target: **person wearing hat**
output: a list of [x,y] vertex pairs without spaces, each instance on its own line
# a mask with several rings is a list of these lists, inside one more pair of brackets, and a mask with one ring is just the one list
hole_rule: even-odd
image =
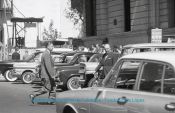
[[20,55],[18,51],[19,51],[18,47],[15,48],[15,52],[13,52],[12,56],[12,60],[20,60]]

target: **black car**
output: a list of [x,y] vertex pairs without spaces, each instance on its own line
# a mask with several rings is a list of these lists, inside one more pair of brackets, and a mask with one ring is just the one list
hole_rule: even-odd
[[61,86],[60,84],[61,89],[65,90],[69,89],[73,90],[71,89],[76,89],[80,86],[76,85],[79,84],[79,73],[78,75],[79,69],[79,65],[80,67],[79,63],[82,62],[87,62],[94,53],[86,52],[78,52],[80,53],[76,53],[73,57],[71,61],[70,59],[70,62],[60,64],[56,65],[55,64],[56,72],[56,77],[59,78],[60,82],[62,82]]

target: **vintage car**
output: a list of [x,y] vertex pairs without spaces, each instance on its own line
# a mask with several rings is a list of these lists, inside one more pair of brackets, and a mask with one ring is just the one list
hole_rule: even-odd
[[174,113],[175,111],[175,53],[171,52],[147,52],[143,53],[139,53],[127,55],[120,58],[110,71],[106,77],[103,81],[101,87],[92,87],[86,88],[79,90],[71,90],[63,92],[58,92],[56,100],[56,109],[57,113],[170,113]]
[[79,84],[79,77],[80,75],[78,74],[79,70],[79,65],[80,67],[79,63],[82,62],[87,62],[94,53],[86,52],[78,52],[80,53],[76,53],[70,62],[65,64],[63,63],[59,65],[57,65],[56,72],[57,79],[58,77],[61,83],[62,83],[59,87],[63,89],[64,90],[68,90],[66,89],[72,90],[77,89],[81,87]]
[[89,82],[94,76],[95,71],[96,67],[100,64],[99,63],[102,58],[103,54],[94,54],[89,60],[88,62],[81,62],[79,68],[79,72],[80,78],[79,83],[80,83],[82,87],[87,87]]
[[[32,83],[36,78],[40,78],[39,74],[40,70],[40,66],[41,56],[43,52],[39,51],[38,51],[34,53],[33,54],[28,56],[27,60],[19,61],[13,61],[15,62],[9,61],[11,65],[12,65],[10,69],[6,70],[6,73],[5,71],[4,76],[7,81],[11,81],[12,82],[18,80],[16,79],[20,79],[25,83]],[[60,56],[61,53],[59,52],[52,52],[52,56],[57,57],[55,56]],[[55,57],[56,62],[57,61]]]
[[175,44],[173,43],[140,43],[136,44],[130,44],[126,45],[122,48],[121,55],[121,56],[134,53],[144,52],[155,51],[155,52],[158,51],[175,51]]

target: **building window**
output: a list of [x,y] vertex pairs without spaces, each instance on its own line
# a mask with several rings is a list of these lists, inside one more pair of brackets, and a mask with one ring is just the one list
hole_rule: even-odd
[[96,0],[85,0],[85,4],[86,16],[86,36],[96,36],[97,32],[96,31]]
[[169,13],[168,17],[169,15],[169,20],[168,24],[170,28],[173,27],[175,27],[175,0],[168,0],[168,6],[169,10],[168,8]]
[[131,24],[130,11],[130,0],[124,0],[124,31],[126,32],[131,31]]

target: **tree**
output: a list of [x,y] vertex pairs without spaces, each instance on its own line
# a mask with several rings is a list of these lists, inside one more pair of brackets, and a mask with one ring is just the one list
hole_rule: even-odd
[[70,6],[66,9],[65,10],[65,14],[66,18],[70,19],[73,23],[76,29],[78,29],[82,31],[80,32],[84,32],[84,22],[85,24],[84,20],[85,22],[83,11],[84,10],[83,6],[84,2],[83,1],[85,0],[69,0],[68,2],[68,6]]
[[59,34],[57,29],[54,29],[54,23],[52,19],[51,22],[50,22],[48,30],[45,28],[44,27],[43,36],[43,40],[56,40],[57,38],[61,38],[61,32],[59,32]]

